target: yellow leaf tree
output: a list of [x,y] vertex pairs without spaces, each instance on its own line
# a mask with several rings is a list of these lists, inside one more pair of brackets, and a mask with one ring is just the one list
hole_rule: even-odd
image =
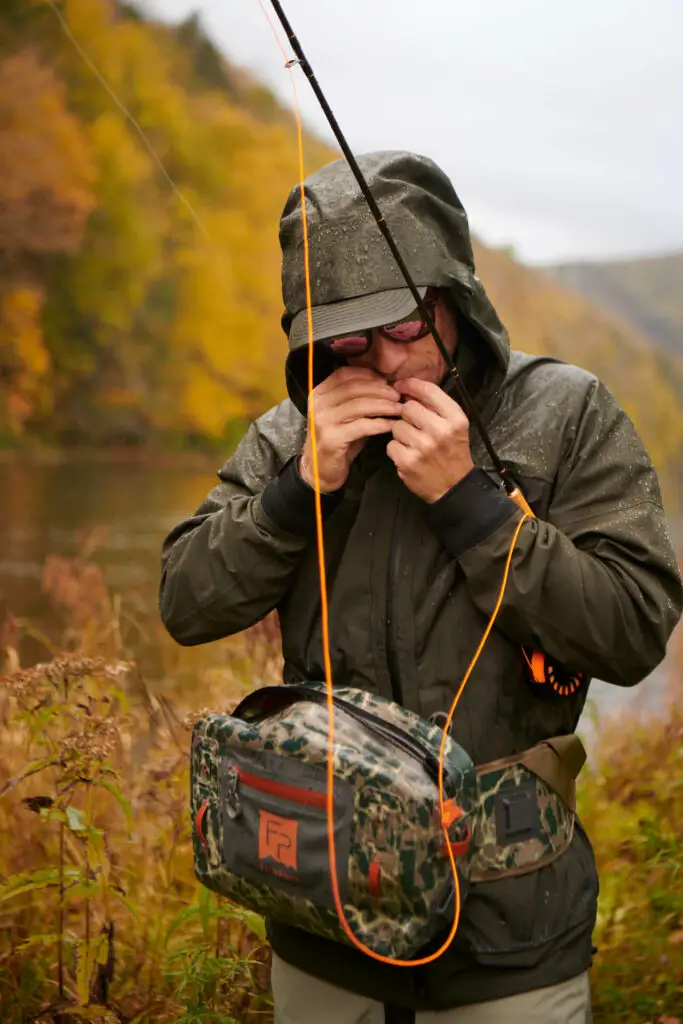
[[36,51],[30,48],[0,60],[0,279],[0,434],[17,434],[39,405],[45,411],[49,406],[48,375],[51,363],[43,340],[41,318],[47,269],[50,257],[74,252],[79,246],[94,200],[92,192],[94,169],[82,127],[66,106],[65,88],[52,70],[41,61]]

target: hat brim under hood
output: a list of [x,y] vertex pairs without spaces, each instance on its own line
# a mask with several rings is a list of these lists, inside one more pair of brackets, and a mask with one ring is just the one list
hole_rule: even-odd
[[[445,290],[452,305],[470,326],[498,380],[505,374],[509,360],[509,339],[476,274],[466,214],[446,174],[430,159],[406,152],[377,152],[356,158],[413,278],[422,293],[430,285]],[[392,322],[410,314],[416,305],[401,271],[377,225],[345,160],[336,160],[305,180],[313,335],[315,341]],[[306,353],[308,330],[301,189],[299,185],[291,191],[280,222],[283,296],[286,308],[281,321],[290,342],[285,374],[289,396],[301,413],[306,415],[308,382]],[[326,345],[314,344],[314,387],[341,364]]]
[[[313,341],[320,341],[396,322],[410,315],[416,308],[416,302],[409,288],[400,288],[355,297],[312,308],[311,315]],[[293,318],[289,332],[289,346],[292,351],[309,341],[308,310],[303,308]],[[420,295],[424,299],[427,289],[425,286],[417,288]]]

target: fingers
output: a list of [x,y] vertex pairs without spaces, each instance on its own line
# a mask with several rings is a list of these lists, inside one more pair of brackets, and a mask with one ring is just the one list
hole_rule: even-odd
[[334,417],[335,421],[341,424],[350,422],[357,419],[377,417],[386,417],[401,418],[400,405],[397,401],[393,401],[382,398],[364,397],[351,400],[330,410],[328,416]]
[[358,419],[340,428],[345,443],[349,445],[355,441],[368,437],[387,433],[391,433],[394,420],[377,417],[375,418],[366,418]]
[[364,377],[342,381],[332,391],[315,394],[327,408],[333,408],[341,406],[355,399],[364,398],[376,398],[391,402],[398,407],[400,403],[400,396],[393,387],[377,377],[368,379]]
[[343,368],[332,375],[338,377],[333,387],[329,386],[330,377],[314,390],[312,398],[311,409],[316,418],[316,423],[320,428],[336,430],[339,426],[357,419],[366,419],[374,417],[400,416],[400,397],[394,388],[372,371],[352,368]]
[[[313,390],[309,404],[309,425],[314,419],[320,483],[322,490],[331,492],[341,487],[348,475],[350,464],[362,449],[366,439],[372,436],[391,433],[392,425],[401,415],[400,395],[380,375],[368,369],[344,367],[336,371]],[[302,456],[301,465],[305,478],[310,480],[312,435],[309,430]]]
[[440,418],[439,416],[419,402],[414,400],[409,400],[400,406],[400,410],[403,421],[421,430],[428,430],[437,423]]
[[395,465],[403,471],[407,469],[420,467],[425,461],[426,455],[414,445],[394,436],[388,444],[386,449],[387,455],[391,458]]
[[394,439],[402,445],[417,450],[426,447],[426,442],[430,436],[414,426],[402,420],[392,422],[391,428]]
[[395,439],[403,445],[413,448],[426,454],[434,447],[439,445],[453,428],[453,418],[448,420],[415,400],[409,400],[400,407],[402,416],[401,420],[395,422],[392,431]]
[[421,457],[415,449],[409,446],[403,444],[394,437],[388,444],[386,450],[386,454],[393,462],[399,475],[400,479],[405,480],[405,474],[417,465]]
[[[363,367],[341,367],[333,372],[314,389],[318,394],[331,394],[339,388],[350,383],[363,381],[377,383],[386,383],[380,375],[371,369]],[[391,387],[387,383],[386,387]]]
[[450,437],[455,436],[462,431],[467,431],[468,421],[457,405],[452,403],[454,407],[448,418],[412,399],[401,405],[401,419],[396,421],[392,428],[393,437],[401,444],[427,455],[434,449],[439,447]]
[[459,405],[437,385],[417,378],[409,378],[395,383],[394,387],[399,394],[414,399],[432,411],[446,418],[452,418],[457,412],[461,417],[465,415]]

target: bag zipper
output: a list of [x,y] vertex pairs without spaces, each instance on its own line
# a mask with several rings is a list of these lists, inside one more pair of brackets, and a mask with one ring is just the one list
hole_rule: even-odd
[[[334,706],[359,722],[378,738],[385,742],[389,742],[411,756],[418,760],[431,779],[438,785],[439,769],[438,757],[425,743],[412,736],[398,726],[385,720],[353,703],[333,694],[332,699]],[[249,722],[265,719],[274,711],[279,711],[298,699],[327,707],[327,695],[325,691],[309,685],[303,681],[298,683],[267,687],[277,699],[274,707],[250,712],[251,706],[262,691],[257,691],[247,697],[234,709],[233,714]],[[451,780],[447,772],[443,772],[447,789]]]
[[305,788],[282,783],[244,770],[233,763],[226,771],[226,782],[223,798],[224,806],[229,818],[236,819],[241,816],[242,810],[238,789],[241,786],[304,806],[325,810],[327,806],[327,799],[326,792],[315,791]]
[[326,793],[278,782],[246,771],[240,768],[234,768],[238,783],[245,787],[259,791],[275,797],[295,802],[301,805],[322,809],[326,809],[327,803],[327,797]]
[[[389,740],[398,748],[419,760],[425,770],[437,785],[439,772],[438,759],[425,745],[396,726],[378,718],[370,712],[339,697],[333,696],[334,705],[364,725],[369,731],[382,740]],[[305,685],[299,688],[299,692],[305,691],[304,698],[320,705],[327,705],[326,694],[318,690],[308,690]],[[448,775],[444,772],[444,781],[448,783]]]

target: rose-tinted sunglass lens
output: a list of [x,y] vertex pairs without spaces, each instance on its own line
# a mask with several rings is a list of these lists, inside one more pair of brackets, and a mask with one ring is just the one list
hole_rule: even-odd
[[421,320],[403,321],[390,325],[386,325],[381,328],[382,332],[392,340],[399,342],[409,342],[418,339],[425,334],[426,324]]
[[331,341],[330,346],[333,351],[339,355],[346,358],[351,358],[362,355],[367,351],[369,343],[367,335],[362,334],[358,335],[348,335]]

